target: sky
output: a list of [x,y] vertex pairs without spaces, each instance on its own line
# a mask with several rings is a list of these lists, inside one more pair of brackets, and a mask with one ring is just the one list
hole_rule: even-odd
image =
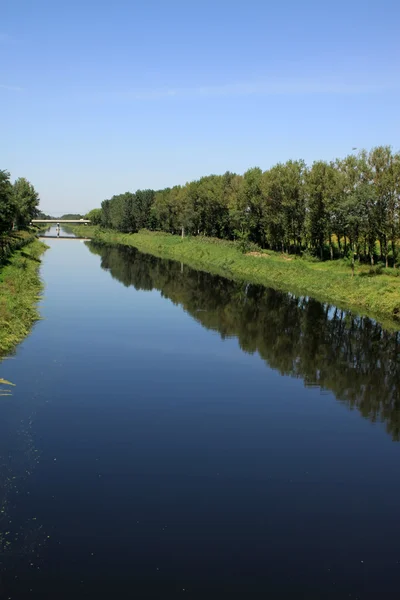
[[325,2],[311,0],[278,2],[263,0],[78,0],[3,0],[0,23],[0,169],[8,169],[13,180],[21,175],[29,179],[40,194],[42,211],[55,215],[71,212],[85,213],[113,195],[142,188],[158,189],[186,182],[211,173],[220,174],[228,170],[241,173],[254,166],[266,169],[279,162],[302,157],[308,164],[319,159],[329,160],[351,153],[352,149],[387,144],[399,151],[400,127],[400,2],[388,0],[373,3],[357,0]]

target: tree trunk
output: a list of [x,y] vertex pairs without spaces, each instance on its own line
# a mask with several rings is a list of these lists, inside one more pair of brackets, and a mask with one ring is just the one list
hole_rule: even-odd
[[385,265],[387,269],[389,265],[388,264],[388,252],[387,243],[385,240]]
[[181,228],[181,237],[184,238],[185,232],[183,225]]
[[393,266],[395,269],[397,257],[396,252],[396,245],[394,237],[393,237],[391,242],[393,258]]
[[333,251],[332,238],[331,234],[329,234],[329,238],[330,254],[330,260],[333,260]]
[[369,248],[370,258],[371,266],[374,266],[374,246],[370,246]]

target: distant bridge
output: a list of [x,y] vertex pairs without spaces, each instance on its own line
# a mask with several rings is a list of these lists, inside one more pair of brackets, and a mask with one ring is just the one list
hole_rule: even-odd
[[43,235],[38,237],[40,238],[38,239],[45,240],[51,239],[64,240],[72,240],[77,241],[75,240],[86,241],[91,241],[91,238],[72,236],[61,236],[47,235]]
[[91,221],[87,219],[67,219],[69,220],[63,219],[35,219],[30,222],[33,224],[44,224],[42,223],[55,224],[70,223],[89,224],[92,222]]

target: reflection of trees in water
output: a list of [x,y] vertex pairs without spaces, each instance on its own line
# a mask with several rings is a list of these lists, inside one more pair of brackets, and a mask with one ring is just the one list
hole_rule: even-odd
[[305,297],[297,297],[257,285],[233,282],[222,277],[181,267],[179,263],[140,253],[134,248],[107,246],[89,243],[90,250],[101,256],[101,266],[110,272],[113,277],[127,286],[133,285],[137,289],[147,290],[158,289],[167,298],[178,304],[205,327],[219,332],[223,338],[228,336],[237,337],[242,350],[251,353],[258,352],[268,365],[282,374],[303,378],[305,385],[315,385],[333,392],[337,398],[351,408],[356,407],[365,418],[385,421],[389,433],[396,440],[400,440],[400,354],[399,350],[400,332],[387,332],[377,323],[366,317],[361,317]]

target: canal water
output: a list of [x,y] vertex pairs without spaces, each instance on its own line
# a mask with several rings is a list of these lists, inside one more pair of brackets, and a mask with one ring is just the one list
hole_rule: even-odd
[[379,324],[311,300],[244,283],[236,283],[128,249],[63,239],[49,240],[41,271],[46,286],[40,308],[42,316],[29,337],[0,366],[0,376],[14,383],[11,396],[0,396],[0,599],[160,598],[397,599],[400,581],[400,491],[399,334],[384,331]]

